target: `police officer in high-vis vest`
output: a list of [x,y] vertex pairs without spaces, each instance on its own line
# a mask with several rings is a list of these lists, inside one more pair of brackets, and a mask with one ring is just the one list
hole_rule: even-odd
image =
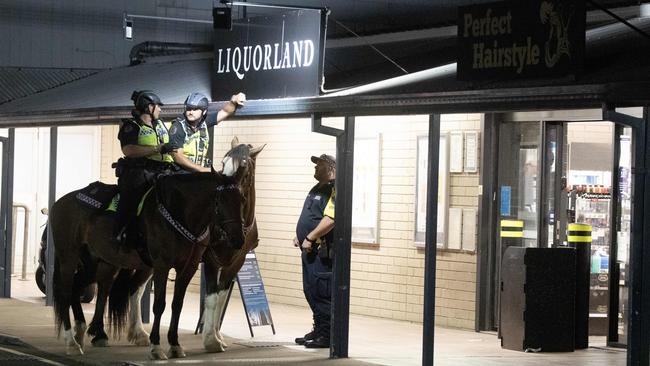
[[208,129],[216,125],[233,114],[240,107],[244,105],[246,98],[243,93],[236,94],[215,114],[208,110],[209,99],[203,94],[196,92],[190,94],[185,101],[185,110],[182,116],[174,120],[170,129],[170,142],[174,149],[171,155],[175,163],[183,170],[187,172],[211,172],[211,163],[208,157],[209,138]]
[[335,197],[336,160],[332,155],[323,154],[318,157],[312,156],[311,161],[316,164],[314,177],[318,182],[310,191],[305,200],[296,228],[296,235],[293,240],[293,244],[301,249],[303,280],[303,292],[313,314],[314,326],[313,330],[301,337],[296,338],[295,342],[308,348],[330,348],[331,292],[331,284],[333,260],[335,213]]
[[118,134],[124,158],[119,159],[117,166],[118,184],[120,195],[116,218],[116,239],[122,243],[126,240],[133,242],[136,232],[134,225],[137,207],[140,199],[153,184],[156,176],[172,169],[173,165],[173,159],[170,154],[173,148],[169,141],[168,127],[159,119],[162,103],[158,95],[149,90],[133,91],[131,98],[134,102],[133,119],[124,120]]

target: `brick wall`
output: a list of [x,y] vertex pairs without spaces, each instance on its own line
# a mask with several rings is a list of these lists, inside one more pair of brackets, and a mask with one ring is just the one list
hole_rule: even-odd
[[[424,260],[424,251],[414,245],[416,191],[417,137],[428,133],[428,116],[411,116],[357,117],[356,136],[380,134],[381,158],[379,184],[379,236],[377,244],[353,243],[352,251],[350,308],[351,313],[418,322],[422,321]],[[268,144],[258,157],[256,176],[257,198],[256,212],[260,237],[260,247],[256,250],[269,301],[307,307],[302,291],[299,251],[290,243],[306,192],[315,184],[310,156],[324,153],[335,154],[335,138],[311,132],[309,119],[284,120],[225,121],[216,128],[214,145],[215,167],[229,148],[232,136],[238,136],[240,141],[256,146]],[[474,252],[443,250],[438,250],[436,294],[436,323],[440,325],[473,329],[474,323],[476,260]],[[479,173],[449,173],[449,207],[478,207],[478,195]],[[121,155],[117,139],[117,126],[102,126],[102,181],[115,182],[110,163]],[[480,115],[443,115],[441,127],[442,135],[451,131],[480,131]],[[198,292],[198,274],[190,285],[189,291]],[[323,121],[326,125],[341,126],[340,119]]]

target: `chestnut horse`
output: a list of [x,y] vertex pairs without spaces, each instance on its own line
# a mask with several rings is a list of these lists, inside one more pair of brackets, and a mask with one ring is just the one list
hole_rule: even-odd
[[236,171],[241,175],[241,191],[243,198],[242,212],[244,227],[245,238],[243,246],[233,242],[222,243],[224,238],[212,237],[213,242],[204,254],[204,264],[206,279],[206,298],[203,311],[203,340],[204,348],[209,352],[223,352],[227,346],[220,332],[220,325],[230,287],[232,282],[243,265],[247,253],[258,246],[258,234],[255,213],[255,168],[257,156],[266,145],[254,148],[248,144],[240,144],[236,137],[231,141],[232,148],[223,159],[224,173],[230,173]]

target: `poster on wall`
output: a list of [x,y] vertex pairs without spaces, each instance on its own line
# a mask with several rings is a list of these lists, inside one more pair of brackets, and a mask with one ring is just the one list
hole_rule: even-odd
[[[423,247],[425,243],[427,217],[426,214],[427,190],[428,154],[428,136],[419,136],[417,139],[417,151],[416,216],[415,245],[419,247]],[[448,184],[448,175],[449,171],[448,166],[449,157],[448,148],[448,135],[441,135],[439,145],[438,193],[437,208],[437,224],[436,243],[438,247],[445,247],[447,243],[447,236]]]
[[325,37],[324,30],[327,16],[320,10],[286,10],[270,16],[251,17],[233,25],[232,30],[215,30],[214,39],[214,62],[212,76],[212,100],[229,100],[232,94],[241,91],[247,95],[247,99],[266,99],[314,96],[319,95],[322,81]]

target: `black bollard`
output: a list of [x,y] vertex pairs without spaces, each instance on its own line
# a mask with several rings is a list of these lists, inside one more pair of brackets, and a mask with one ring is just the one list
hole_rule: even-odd
[[589,327],[589,305],[590,283],[590,260],[591,256],[592,226],[584,224],[570,223],[568,229],[567,241],[569,246],[576,249],[576,288],[575,311],[575,349],[584,349],[588,348]]

